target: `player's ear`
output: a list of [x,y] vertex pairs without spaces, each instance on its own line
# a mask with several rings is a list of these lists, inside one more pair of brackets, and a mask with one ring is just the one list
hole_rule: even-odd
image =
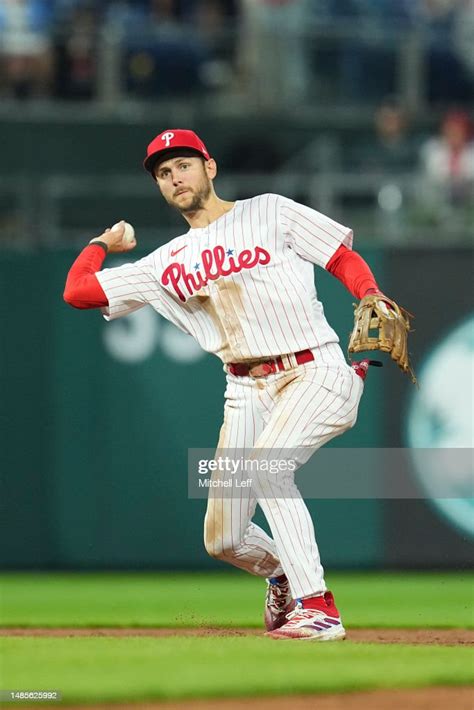
[[206,172],[208,176],[211,180],[215,178],[217,174],[217,166],[216,161],[212,158],[208,159],[210,160],[204,162]]

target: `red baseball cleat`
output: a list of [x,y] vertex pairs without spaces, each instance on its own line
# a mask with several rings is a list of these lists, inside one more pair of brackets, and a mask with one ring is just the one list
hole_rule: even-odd
[[338,611],[334,603],[334,598],[331,592],[326,592],[324,595],[297,601],[296,608],[287,615],[287,622],[277,629],[270,631],[265,635],[275,639],[295,639],[321,641],[343,640],[345,636],[345,631]]

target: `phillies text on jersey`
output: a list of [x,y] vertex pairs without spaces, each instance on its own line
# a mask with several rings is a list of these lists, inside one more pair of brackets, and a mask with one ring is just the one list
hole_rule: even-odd
[[[341,244],[352,247],[352,231],[316,211],[278,195],[268,194],[237,202],[229,211],[205,228],[193,228],[136,262],[96,273],[110,304],[103,312],[107,320],[123,316],[147,304],[197,340],[204,350],[218,355],[224,363],[258,360],[280,355],[289,368],[263,378],[239,377],[227,371],[224,416],[217,449],[225,454],[240,449],[282,460],[290,452],[304,448],[307,456],[354,424],[363,387],[362,379],[346,364],[336,335],[327,322],[314,285],[314,263],[324,268]],[[278,577],[285,572],[294,599],[324,593],[327,589],[311,517],[295,483],[292,475],[254,474],[251,488],[237,487],[238,494],[226,498],[218,488],[210,490],[204,530],[205,547],[211,555],[259,576]],[[314,360],[296,367],[290,354],[309,348],[314,352]],[[258,503],[265,514],[272,536],[251,520]],[[217,470],[213,475],[214,481],[221,475]]]
[[317,211],[275,194],[266,194],[246,200],[237,201],[231,210],[206,227],[193,228],[136,262],[98,272],[97,276],[110,304],[103,311],[107,320],[120,317],[148,304],[177,326],[194,337],[205,351],[214,353],[225,363],[269,357],[338,342],[337,336],[327,322],[315,288],[313,263],[324,268],[340,244],[352,247],[352,231]]

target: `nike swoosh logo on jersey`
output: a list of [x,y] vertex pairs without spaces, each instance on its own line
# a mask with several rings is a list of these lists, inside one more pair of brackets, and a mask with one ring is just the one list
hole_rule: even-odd
[[180,248],[176,250],[170,252],[171,256],[173,257],[175,256],[181,251],[187,247],[187,245],[185,245]]

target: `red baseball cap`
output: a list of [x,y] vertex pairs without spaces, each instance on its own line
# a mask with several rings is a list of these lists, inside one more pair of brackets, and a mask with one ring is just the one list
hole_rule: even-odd
[[156,163],[160,156],[171,151],[175,152],[181,148],[193,151],[202,156],[206,160],[210,160],[210,156],[205,145],[194,131],[183,129],[167,129],[154,138],[152,142],[148,145],[146,157],[143,164],[145,169],[153,175],[153,171]]

